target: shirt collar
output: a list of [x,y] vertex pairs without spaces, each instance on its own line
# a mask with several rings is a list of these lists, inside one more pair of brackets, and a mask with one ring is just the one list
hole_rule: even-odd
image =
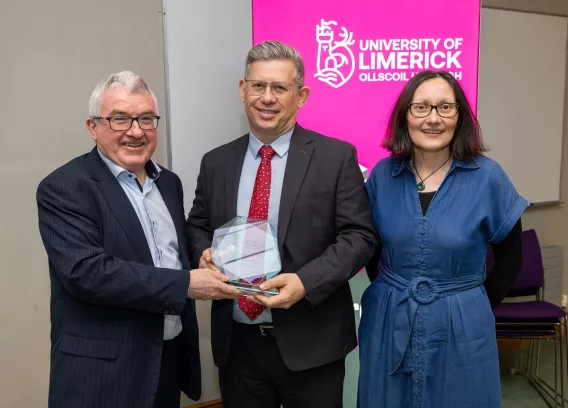
[[[399,175],[405,167],[412,172],[410,165],[410,156],[406,157],[401,159],[396,158],[393,162],[393,171],[392,176],[395,177]],[[454,159],[450,168],[450,171],[457,167],[468,169],[476,169],[480,167],[475,157],[469,160],[460,160]]]
[[[270,145],[275,151],[277,155],[281,158],[288,152],[292,135],[294,130],[293,128],[279,137],[273,142]],[[250,134],[248,148],[250,152],[255,159],[257,157],[260,149],[264,144],[260,140],[256,138],[251,131]]]
[[[101,150],[97,148],[98,153],[103,161],[107,166],[115,178],[118,178],[120,174],[125,173],[130,173],[129,171],[123,168],[112,161],[103,154]],[[148,177],[152,180],[156,180],[159,176],[162,170],[154,161],[150,159],[145,165],[145,170]]]

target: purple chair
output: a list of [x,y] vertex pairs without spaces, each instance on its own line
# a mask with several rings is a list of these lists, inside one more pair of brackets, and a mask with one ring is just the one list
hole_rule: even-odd
[[[540,246],[535,230],[523,231],[523,251],[522,256],[523,264],[522,269],[513,287],[508,293],[507,297],[534,296],[536,300],[506,303],[501,303],[494,311],[496,322],[497,339],[529,339],[529,350],[525,373],[530,382],[546,401],[545,394],[554,402],[554,406],[565,407],[568,402],[564,397],[564,353],[566,322],[566,313],[559,307],[543,300],[542,296],[544,283],[544,271]],[[540,354],[540,340],[553,341],[555,346],[555,378],[553,387],[539,377],[538,370],[538,365]],[[486,266],[489,273],[493,266],[493,254],[490,246],[488,247]]]

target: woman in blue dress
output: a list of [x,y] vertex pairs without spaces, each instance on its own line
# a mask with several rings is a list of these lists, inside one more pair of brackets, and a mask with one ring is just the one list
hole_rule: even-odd
[[[384,145],[393,155],[378,162],[370,175],[367,186],[376,227],[381,239],[381,250],[367,269],[373,282],[362,297],[362,318],[359,331],[360,367],[358,408],[500,408],[501,399],[495,324],[492,309],[506,296],[521,268],[521,216],[528,203],[517,192],[501,167],[483,154],[485,150],[478,123],[458,82],[447,72],[424,71],[414,76],[404,87],[391,114]],[[495,267],[485,280],[485,260],[488,243],[495,251]]]

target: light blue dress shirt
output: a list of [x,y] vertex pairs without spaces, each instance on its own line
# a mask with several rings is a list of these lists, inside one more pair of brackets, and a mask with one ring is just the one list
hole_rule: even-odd
[[[161,170],[151,159],[146,165],[146,178],[143,186],[140,185],[135,175],[114,163],[98,150],[100,156],[115,177],[126,194],[136,213],[143,229],[153,260],[154,266],[163,268],[176,269],[183,269],[179,253],[179,247],[177,239],[177,235],[173,221],[165,203],[158,189],[154,187],[155,180],[159,177]],[[164,315],[164,340],[170,340],[176,337],[182,330],[181,316],[171,315]]]
[[[282,189],[291,137],[293,132],[293,129],[278,138],[270,145],[276,152],[271,161],[271,178],[268,217],[269,224],[278,232],[278,219]],[[248,147],[246,151],[239,184],[237,203],[237,216],[248,217],[248,214],[258,168],[261,162],[259,151],[264,144],[260,141],[250,132]],[[244,314],[238,305],[238,300],[235,300],[233,308],[233,317],[236,322],[251,324],[272,323],[272,318],[270,309],[265,309],[262,314],[253,321]]]

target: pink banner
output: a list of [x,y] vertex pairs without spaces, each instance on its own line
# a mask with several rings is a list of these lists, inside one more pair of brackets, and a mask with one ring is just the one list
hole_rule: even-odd
[[305,84],[311,88],[311,96],[299,115],[299,123],[316,131],[351,142],[357,147],[360,164],[371,169],[378,160],[388,154],[380,147],[390,111],[405,82],[414,74],[425,69],[443,69],[452,73],[460,82],[474,110],[477,100],[478,56],[480,0],[432,0],[422,1],[400,0],[341,0],[253,0],[253,44],[268,40],[278,40],[294,46],[303,56],[306,69]]

